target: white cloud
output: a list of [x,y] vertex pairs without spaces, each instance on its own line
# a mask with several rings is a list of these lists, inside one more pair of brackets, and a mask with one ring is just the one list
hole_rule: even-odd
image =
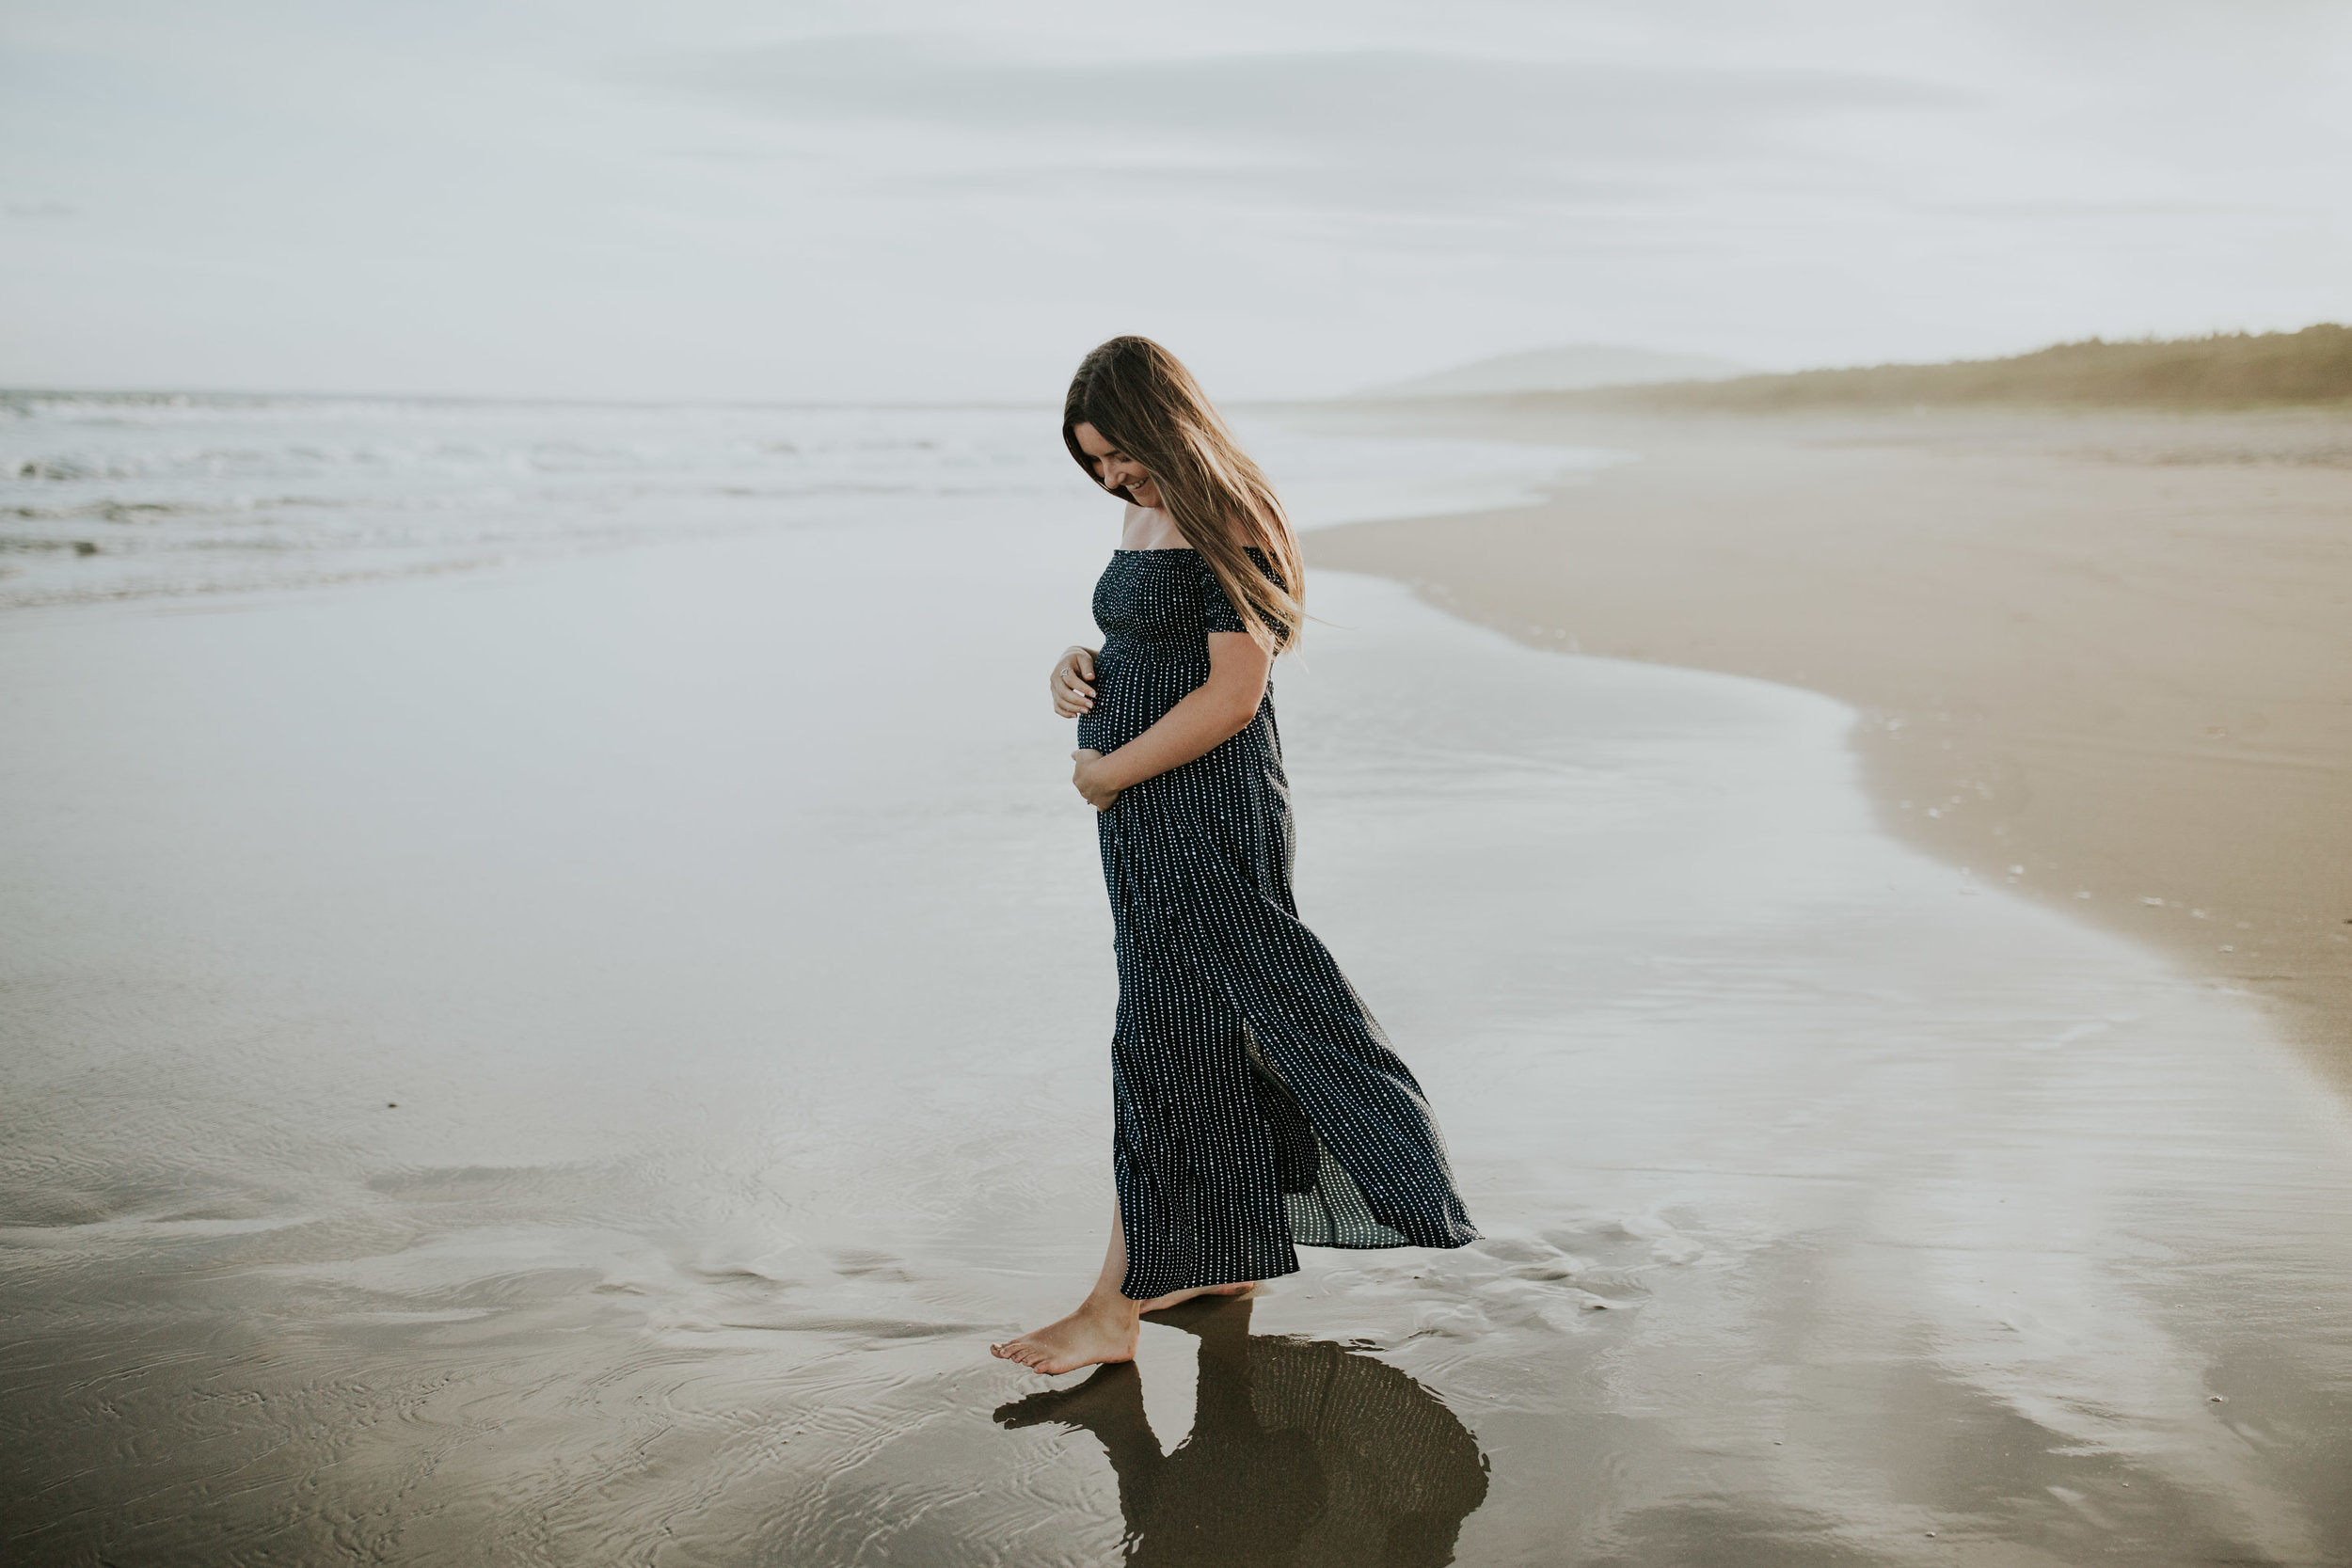
[[2332,6],[1725,3],[1121,7],[502,3],[325,8],[226,0],[205,7],[19,0],[0,146],[0,276],[15,303],[0,341],[0,380],[22,383],[402,388],[608,396],[1047,397],[1089,341],[1120,329],[1165,335],[1229,395],[1328,390],[1493,352],[1592,337],[1783,364],[2001,351],[2069,335],[2292,325],[2352,312],[2346,13]]

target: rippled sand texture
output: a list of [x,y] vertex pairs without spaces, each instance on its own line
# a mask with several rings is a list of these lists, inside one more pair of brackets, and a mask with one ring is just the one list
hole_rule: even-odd
[[2352,1141],[2244,1001],[1889,844],[1855,789],[1839,705],[1786,688],[1524,651],[1365,579],[1323,577],[1309,668],[1278,676],[1302,814],[1301,900],[1431,1088],[1488,1242],[1458,1253],[1325,1253],[1260,1299],[1148,1326],[1136,1370],[1046,1383],[985,1354],[986,1342],[1063,1309],[1099,1256],[1108,1192],[1108,919],[1041,667],[1082,620],[1104,518],[983,507],[889,533],[830,528],[298,597],[29,610],[0,624],[0,944],[8,1046],[0,1075],[0,1434],[10,1562],[1441,1563],[2319,1561],[2346,1557]]

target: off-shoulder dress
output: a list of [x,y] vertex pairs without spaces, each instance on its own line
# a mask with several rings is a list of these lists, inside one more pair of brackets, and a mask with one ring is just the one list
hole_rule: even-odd
[[[1421,1089],[1323,943],[1298,918],[1292,892],[1294,828],[1270,684],[1251,724],[1200,757],[1125,790],[1099,820],[1101,856],[1114,920],[1120,994],[1113,1038],[1116,1182],[1128,1259],[1123,1293],[1131,1299],[1295,1272],[1295,1246],[1455,1248],[1478,1237],[1454,1187],[1443,1141]],[[1207,634],[1245,627],[1206,560],[1192,549],[1118,550],[1096,586],[1092,607],[1104,641],[1096,661],[1095,705],[1079,721],[1079,745],[1107,753],[1136,737],[1210,676]]]

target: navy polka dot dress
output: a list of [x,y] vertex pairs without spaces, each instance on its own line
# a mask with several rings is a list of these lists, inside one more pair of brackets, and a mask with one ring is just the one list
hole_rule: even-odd
[[[1270,687],[1250,726],[1196,760],[1129,788],[1098,818],[1102,858],[1115,924],[1120,995],[1114,1037],[1115,1174],[1128,1258],[1123,1293],[1132,1299],[1296,1272],[1295,1244],[1358,1248],[1463,1245],[1477,1236],[1454,1190],[1441,1137],[1421,1090],[1320,941],[1298,920],[1292,893],[1293,830]],[[1206,633],[1245,627],[1204,558],[1190,549],[1118,550],[1096,588],[1092,609],[1105,641],[1097,659],[1095,706],[1079,721],[1078,744],[1107,753],[1137,736],[1210,676]]]

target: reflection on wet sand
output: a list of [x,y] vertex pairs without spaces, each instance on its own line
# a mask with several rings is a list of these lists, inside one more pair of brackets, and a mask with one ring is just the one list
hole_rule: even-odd
[[1078,1386],[1034,1394],[998,1408],[995,1420],[1013,1429],[1051,1422],[1088,1432],[1102,1443],[1116,1473],[1129,1562],[1135,1568],[1232,1568],[1356,1564],[1428,1568],[1451,1562],[1460,1524],[1486,1497],[1486,1465],[1473,1437],[1436,1396],[1404,1372],[1337,1343],[1248,1333],[1252,1302],[1194,1302],[1154,1317],[1199,1338],[1198,1395],[1193,1431],[1176,1449],[1165,1452],[1145,1414],[1141,1375],[1133,1363],[1105,1367]]

